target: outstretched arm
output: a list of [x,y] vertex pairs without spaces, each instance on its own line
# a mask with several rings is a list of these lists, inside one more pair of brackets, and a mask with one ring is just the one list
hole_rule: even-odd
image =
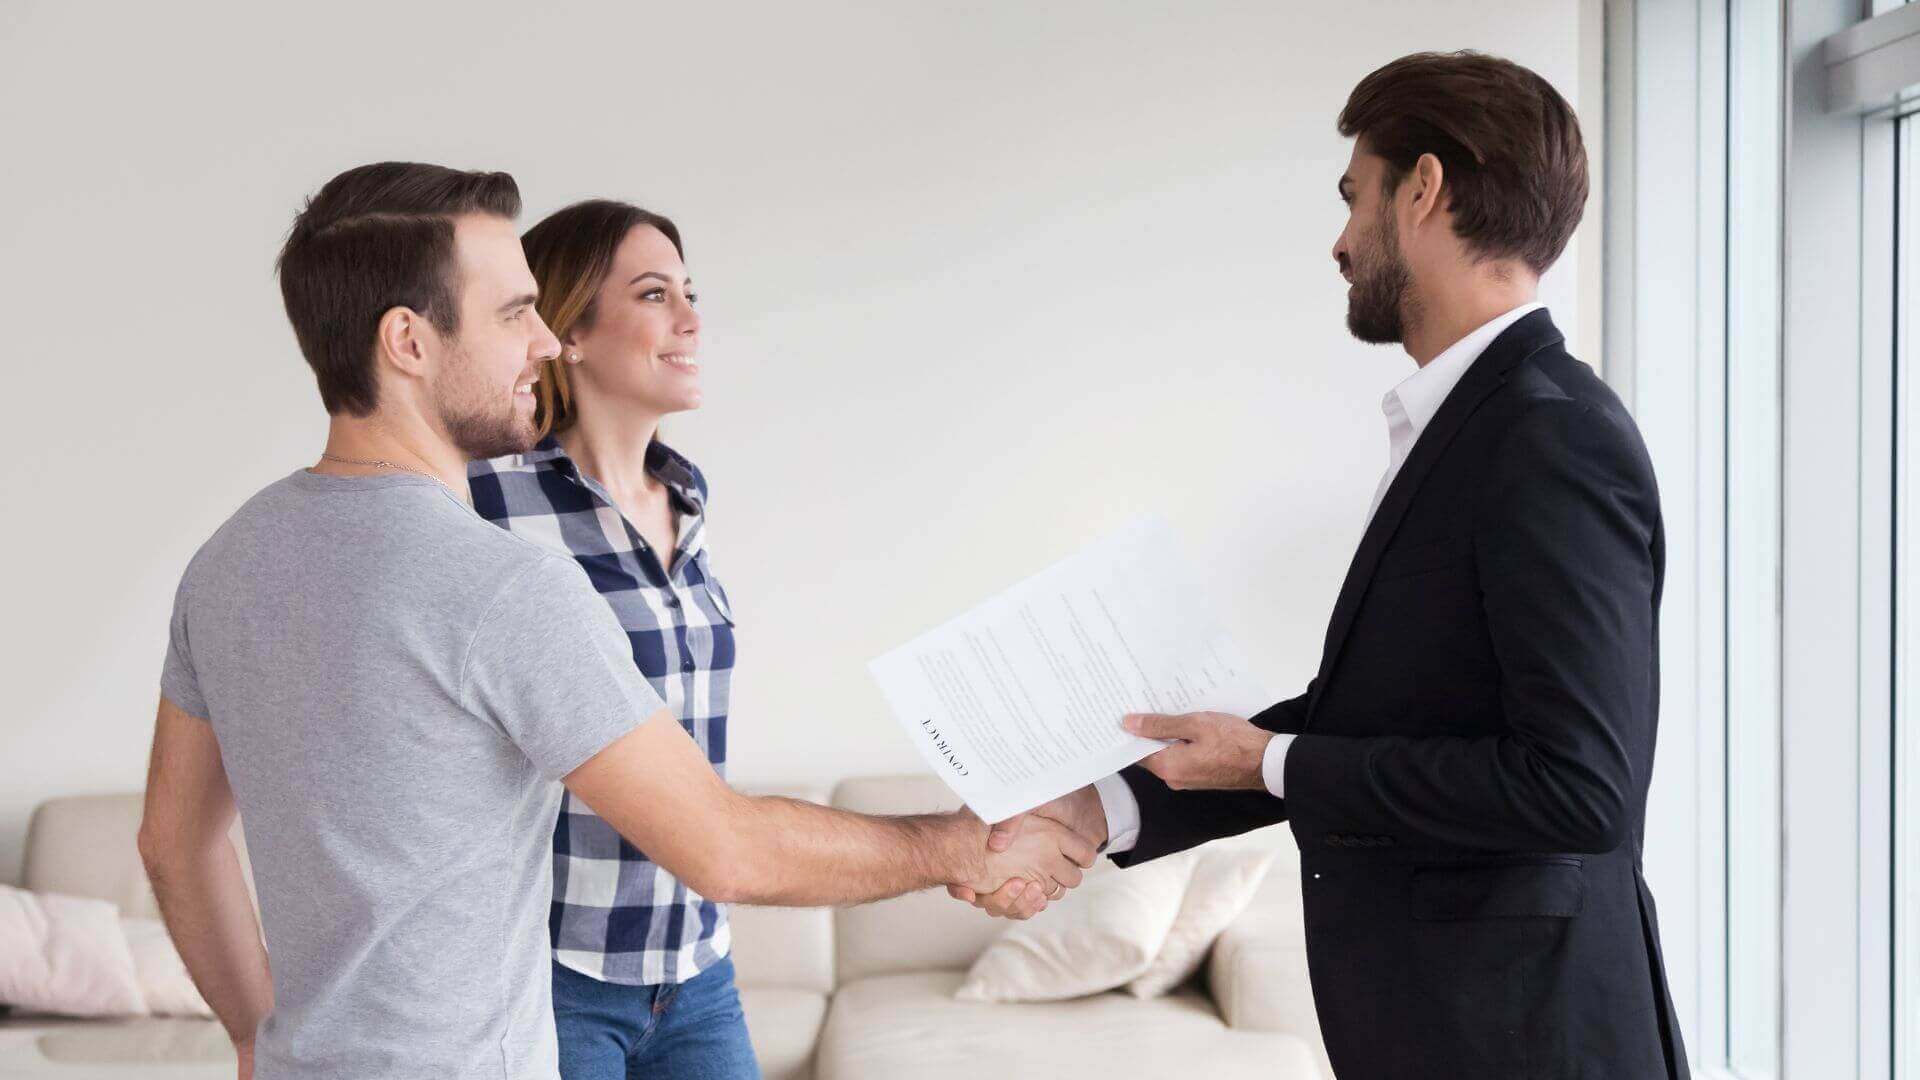
[[938,885],[961,884],[989,892],[1016,878],[1050,891],[1077,885],[1094,857],[1093,846],[1061,826],[1031,830],[1003,853],[987,851],[988,827],[969,813],[887,817],[858,814],[785,798],[745,796],[727,787],[673,716],[663,711],[612,743],[564,778],[569,789],[638,848],[701,895],[720,901],[791,906],[838,905],[871,901]]
[[1062,829],[1046,830],[1002,853],[986,852],[986,827],[970,814],[878,817],[840,811],[793,800],[744,796],[728,787],[633,662],[627,636],[576,563],[546,556],[503,583],[469,646],[460,691],[473,712],[498,724],[542,774],[557,778],[625,838],[700,895],[723,902],[793,905],[832,905],[870,901],[940,884],[965,883],[993,890],[1014,877],[1036,882],[1049,891],[1075,885],[1093,857],[1091,847]]

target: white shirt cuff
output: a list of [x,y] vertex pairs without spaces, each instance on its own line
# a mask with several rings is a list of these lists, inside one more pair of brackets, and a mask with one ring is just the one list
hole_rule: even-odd
[[1103,850],[1104,854],[1112,855],[1131,850],[1139,838],[1140,816],[1137,800],[1124,780],[1116,773],[1097,779],[1094,784],[1107,824],[1108,842]]
[[[1261,771],[1264,784],[1269,793],[1278,798],[1284,798],[1284,765],[1287,751],[1296,736],[1292,734],[1276,734],[1269,742],[1263,754]],[[1137,806],[1135,812],[1137,820]]]

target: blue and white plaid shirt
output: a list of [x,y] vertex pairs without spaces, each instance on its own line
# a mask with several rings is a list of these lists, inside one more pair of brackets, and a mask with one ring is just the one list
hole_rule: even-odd
[[[706,480],[692,462],[656,441],[647,449],[646,468],[666,485],[680,517],[679,543],[666,568],[597,482],[581,473],[555,439],[549,437],[525,454],[472,463],[469,480],[475,511],[511,531],[576,561],[612,607],[629,638],[634,662],[724,777],[731,672],[736,658],[730,606],[710,567],[705,541]],[[556,961],[601,981],[635,985],[679,984],[727,956],[731,937],[724,906],[699,896],[650,860],[569,793],[563,801],[554,836],[554,882],[550,926]]]

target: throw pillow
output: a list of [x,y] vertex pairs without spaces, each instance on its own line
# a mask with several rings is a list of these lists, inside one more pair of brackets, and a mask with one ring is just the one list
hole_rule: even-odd
[[1090,995],[1120,987],[1145,972],[1157,956],[1179,910],[1193,864],[1192,855],[1183,852],[1128,870],[1090,873],[1081,885],[1031,920],[1014,923],[980,955],[954,996],[961,1000],[990,1002],[1053,1001]]
[[1155,997],[1174,989],[1197,972],[1217,937],[1243,913],[1258,891],[1277,853],[1270,850],[1226,848],[1202,849],[1178,913],[1158,955],[1147,970],[1128,984],[1129,992],[1139,998]]

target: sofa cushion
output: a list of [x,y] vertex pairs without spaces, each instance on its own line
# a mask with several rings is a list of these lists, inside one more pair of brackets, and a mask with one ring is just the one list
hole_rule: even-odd
[[[844,982],[876,975],[940,969],[964,971],[1008,926],[935,888],[876,903],[842,908],[834,913],[837,979]],[[847,779],[835,788],[833,806],[868,814],[906,814],[950,811],[961,805],[959,799],[936,776],[924,774]]]
[[[72,1066],[145,1066],[149,1068],[114,1074],[132,1078],[152,1075],[148,1069],[165,1065],[167,1077],[232,1079],[234,1054],[225,1031],[216,1021],[176,1019],[95,1020],[79,1021],[55,1017],[19,1016],[0,1020],[0,1077],[17,1078],[42,1075],[37,1065],[50,1077],[77,1077]],[[739,991],[752,1043],[766,1080],[812,1080],[813,1055],[827,1009],[826,994],[787,988],[742,986]]]
[[[780,987],[830,993],[834,983],[834,927],[832,910],[824,908],[794,908],[760,907],[735,904],[727,907],[732,940],[731,953],[736,965],[736,982],[743,987]],[[825,804],[828,797],[824,790],[805,787],[761,787],[742,787],[742,792],[753,795],[776,795]]]
[[813,1075],[814,1050],[827,1009],[827,996],[822,993],[779,987],[741,987],[740,994],[751,1041],[765,1080],[809,1080]]
[[743,986],[783,987],[829,994],[833,986],[833,915],[829,909],[772,908],[728,905],[728,921],[732,937],[731,954],[736,964],[736,982]]
[[[137,850],[137,835],[143,811],[143,794],[123,794],[53,798],[37,807],[29,822],[22,884],[29,890],[95,898],[116,904],[125,916],[158,917],[158,908]],[[240,822],[236,820],[230,832],[250,893],[254,886]]]
[[226,1030],[215,1020],[150,1017],[125,1020],[98,1020],[51,1023],[32,1035],[31,1049],[23,1044],[14,1052],[0,1053],[0,1076],[12,1077],[38,1074],[9,1071],[17,1063],[48,1063],[48,1077],[113,1076],[129,1079],[162,1076],[181,1079],[207,1077],[228,1080],[234,1076],[235,1054]]
[[952,995],[963,977],[959,972],[943,971],[872,977],[844,985],[833,999],[816,1061],[818,1080],[971,1080],[979,1076],[1098,1076],[1110,1079],[1193,1075],[1201,1062],[1208,1080],[1318,1080],[1319,1069],[1308,1043],[1291,1035],[1229,1030],[1205,997],[1189,989],[1146,1001],[1118,991],[1072,1001],[1034,1004],[993,1004],[956,1001]]

